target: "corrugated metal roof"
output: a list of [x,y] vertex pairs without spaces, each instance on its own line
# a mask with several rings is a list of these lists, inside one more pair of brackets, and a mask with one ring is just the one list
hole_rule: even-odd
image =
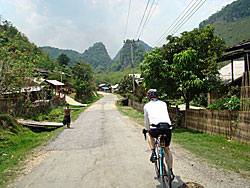
[[120,85],[118,84],[117,84],[113,86],[110,86],[114,89],[115,89]]
[[[134,79],[135,78],[138,78],[136,79],[141,78],[141,74],[134,74]],[[133,75],[133,74],[130,74],[128,75],[132,77]]]
[[106,90],[110,89],[107,87],[102,87],[102,89]]
[[[240,61],[233,61],[233,74],[234,80],[238,79],[238,78],[242,77],[242,76],[244,72],[244,60]],[[231,63],[229,63],[229,64],[221,68],[219,72],[220,72],[220,78],[227,83],[232,81],[232,76]]]
[[37,92],[41,90],[42,90],[42,88],[46,87],[44,86],[31,86],[22,88],[21,87],[21,91],[17,91],[7,92],[1,93],[4,94],[9,94],[20,93],[21,92],[22,93],[27,92],[28,93],[33,92]]
[[65,84],[56,80],[47,80],[45,81],[51,84],[57,86],[55,85],[60,86],[64,86]]

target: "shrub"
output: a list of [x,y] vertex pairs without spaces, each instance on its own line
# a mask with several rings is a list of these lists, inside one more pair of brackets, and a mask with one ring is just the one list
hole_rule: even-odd
[[216,110],[224,110],[235,111],[239,111],[240,109],[240,99],[236,96],[234,94],[234,96],[222,98],[213,103],[207,107],[207,109]]

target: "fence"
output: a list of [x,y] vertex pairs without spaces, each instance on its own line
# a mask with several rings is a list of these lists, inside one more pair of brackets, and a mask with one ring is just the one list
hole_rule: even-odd
[[[250,143],[250,111],[236,111],[232,112],[228,111],[220,111],[188,109],[186,115],[186,125],[188,129],[202,132],[210,134],[215,134],[224,136],[231,140],[231,139],[243,142]],[[171,120],[176,123],[176,125],[184,127],[185,121],[185,111],[179,111],[177,108],[169,107],[168,109]],[[143,106],[145,105],[133,101],[129,101],[129,106],[130,106],[142,112],[143,112]]]
[[[173,122],[178,126],[184,125],[185,115],[183,111],[179,111],[179,110],[173,107],[168,107],[169,116],[170,116],[172,122]],[[128,105],[141,112],[143,112],[143,110],[144,104],[133,101],[129,99]]]
[[242,111],[237,112],[223,111],[200,110],[196,110],[191,109],[187,110],[187,128],[189,129],[207,133],[212,134],[216,134],[224,136],[231,140],[231,139],[240,141],[250,143],[250,129],[249,122],[250,124],[249,114],[248,112]]
[[0,112],[5,113],[11,114],[11,115],[20,117],[33,116],[38,114],[42,112],[44,112],[62,105],[65,103],[65,98],[53,98],[50,100],[43,100],[33,103],[27,107],[24,106],[22,102],[21,102],[17,99],[12,99],[0,99]]
[[249,110],[250,100],[250,94],[249,79],[250,81],[249,75],[250,77],[249,72],[245,72],[245,74],[244,72],[242,78],[241,93],[241,100],[240,102],[241,106],[241,110],[244,111],[249,111],[250,109]]

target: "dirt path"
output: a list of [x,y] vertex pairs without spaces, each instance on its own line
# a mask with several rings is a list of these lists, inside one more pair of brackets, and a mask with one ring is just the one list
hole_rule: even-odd
[[[153,164],[149,162],[150,151],[147,143],[141,133],[141,129],[138,125],[122,115],[116,110],[115,103],[117,99],[116,95],[104,94],[104,97],[86,110],[81,115],[73,124],[71,129],[66,129],[51,143],[43,149],[38,157],[35,157],[26,164],[25,176],[21,177],[10,187],[21,188],[39,188],[50,187],[54,188],[65,187],[74,188],[85,187],[90,188],[94,187],[103,188],[154,188],[152,187],[161,188],[160,181],[156,178]],[[200,161],[177,145],[173,143],[172,148],[174,159],[174,170],[176,177],[173,183],[173,188],[177,188],[185,182],[196,182],[208,188],[230,188],[234,187],[249,188],[250,183],[234,174],[228,174],[210,167]]]
[[87,106],[87,104],[83,104],[76,101],[72,98],[66,95],[65,98],[66,102],[73,106]]

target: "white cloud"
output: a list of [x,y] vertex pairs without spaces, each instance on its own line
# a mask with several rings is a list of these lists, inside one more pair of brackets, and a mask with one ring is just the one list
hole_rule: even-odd
[[[60,0],[60,7],[58,1],[46,0],[0,0],[0,12],[4,13],[3,17],[8,19],[36,45],[41,46],[50,45],[58,48],[71,49],[82,52],[90,47],[96,42],[103,42],[112,58],[118,50],[122,47],[123,43],[128,11],[129,0],[74,0],[70,1],[66,0]],[[191,0],[160,0],[145,30],[142,34],[141,39],[151,45],[158,39],[180,14]],[[205,3],[179,31],[190,30],[198,26],[199,23],[228,3],[230,3],[234,0],[210,0]],[[141,20],[147,1],[148,0],[132,0],[126,37],[130,39],[134,38]]]

